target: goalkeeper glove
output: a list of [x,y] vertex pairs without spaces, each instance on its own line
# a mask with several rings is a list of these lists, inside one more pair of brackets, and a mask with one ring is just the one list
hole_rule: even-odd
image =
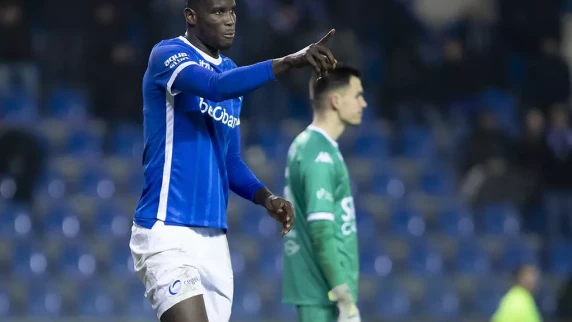
[[339,316],[337,322],[361,322],[360,314],[358,309],[356,305],[350,290],[347,284],[342,284],[335,287],[328,293],[329,300],[336,302],[339,312]]

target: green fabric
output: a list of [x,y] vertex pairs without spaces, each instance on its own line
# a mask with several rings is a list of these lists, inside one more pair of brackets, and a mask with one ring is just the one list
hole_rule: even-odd
[[533,297],[529,291],[520,286],[515,286],[509,290],[509,291],[502,299],[497,310],[490,321],[494,322],[540,322],[542,321]]
[[298,322],[336,322],[338,314],[336,306],[297,306]]
[[284,196],[294,204],[296,218],[292,231],[284,237],[283,301],[286,303],[304,305],[329,305],[328,292],[334,287],[346,282],[357,300],[359,272],[359,262],[355,213],[348,170],[335,142],[318,130],[309,128],[296,137],[289,150],[286,171],[286,183]]

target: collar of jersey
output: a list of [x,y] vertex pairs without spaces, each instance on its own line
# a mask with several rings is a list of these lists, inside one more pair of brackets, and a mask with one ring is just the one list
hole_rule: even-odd
[[318,127],[313,125],[309,125],[308,128],[309,130],[317,132],[323,135],[330,143],[336,147],[338,147],[338,143],[322,129]]
[[193,45],[189,42],[187,38],[183,36],[179,36],[178,38],[196,51],[206,60],[211,63],[216,65],[220,65],[222,62],[222,56],[221,58],[220,54],[218,58],[214,58]]

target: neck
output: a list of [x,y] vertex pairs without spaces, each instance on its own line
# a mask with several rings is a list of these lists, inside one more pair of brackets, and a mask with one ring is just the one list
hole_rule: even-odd
[[221,51],[217,49],[209,46],[199,39],[194,33],[189,30],[188,29],[185,35],[185,36],[190,43],[205,53],[214,58],[218,58]]
[[344,131],[346,127],[344,123],[336,117],[335,119],[333,116],[328,117],[327,115],[320,115],[315,113],[313,120],[312,125],[317,127],[321,129],[327,133],[332,139],[337,140],[341,136]]

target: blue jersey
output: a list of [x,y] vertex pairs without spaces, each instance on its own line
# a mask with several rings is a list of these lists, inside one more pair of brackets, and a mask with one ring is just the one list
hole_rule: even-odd
[[[226,211],[229,188],[245,198],[252,200],[255,192],[263,186],[246,166],[240,157],[240,135],[239,130],[242,95],[273,78],[270,64],[266,62],[238,69],[232,60],[221,55],[215,59],[195,47],[184,37],[161,41],[153,48],[143,80],[144,149],[143,158],[145,185],[134,216],[134,223],[150,229],[158,220],[168,225],[207,227],[227,229]],[[245,76],[258,79],[248,86],[239,84]]]

